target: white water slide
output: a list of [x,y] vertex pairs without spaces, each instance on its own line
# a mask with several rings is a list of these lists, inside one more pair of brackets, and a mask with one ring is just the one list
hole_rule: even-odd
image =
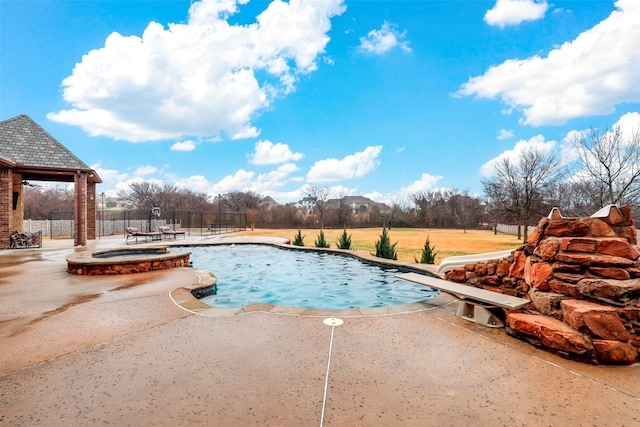
[[512,249],[501,251],[467,255],[447,257],[439,265],[436,271],[439,274],[443,274],[456,268],[462,267],[467,264],[501,259],[508,257],[516,248]]

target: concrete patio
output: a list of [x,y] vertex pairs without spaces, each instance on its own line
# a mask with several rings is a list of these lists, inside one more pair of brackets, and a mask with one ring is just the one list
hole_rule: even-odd
[[[71,240],[45,241],[42,249],[0,250],[0,425],[175,425],[380,426],[475,425],[498,426],[640,426],[640,366],[594,366],[566,360],[507,336],[503,330],[482,327],[455,317],[457,300],[445,294],[404,313],[352,317],[350,313],[328,312],[302,316],[255,311],[233,316],[197,315],[175,304],[169,292],[198,281],[195,270],[187,268],[118,276],[89,277],[66,274],[66,256],[72,252],[124,246],[123,236],[90,241],[88,248],[74,248]],[[222,237],[195,237],[174,242],[178,244],[204,244]],[[344,319],[343,326],[328,326],[322,321],[329,316]]]

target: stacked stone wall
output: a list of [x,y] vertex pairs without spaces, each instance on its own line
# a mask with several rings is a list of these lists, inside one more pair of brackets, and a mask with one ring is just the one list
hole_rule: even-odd
[[523,246],[515,251],[506,259],[470,264],[447,273],[445,279],[497,292],[529,299],[532,303],[519,312],[507,312],[507,332],[511,335],[548,349],[566,357],[592,363],[615,364],[629,364],[639,361],[640,345],[640,253],[637,243],[637,232],[628,205],[619,208],[612,206],[606,216],[582,218],[563,218],[555,208],[547,218],[543,218]]
[[67,272],[72,274],[93,276],[98,275],[111,275],[139,273],[183,267],[188,267],[190,263],[190,257],[187,252],[186,254],[181,254],[171,259],[157,260],[145,260],[129,262],[118,262],[99,264],[76,263],[68,262]]

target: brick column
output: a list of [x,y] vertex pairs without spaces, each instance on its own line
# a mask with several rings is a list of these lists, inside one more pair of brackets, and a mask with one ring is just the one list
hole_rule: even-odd
[[87,202],[87,239],[96,239],[96,227],[97,213],[96,184],[92,182],[88,183],[87,192],[88,199]]
[[24,186],[22,182],[22,174],[20,174],[13,172],[12,183],[13,181],[12,196],[12,205],[13,203],[13,194],[16,194],[17,199],[16,200],[17,202],[15,207],[12,211],[12,231],[24,232]]
[[10,235],[12,226],[13,208],[13,175],[11,170],[0,166],[0,249],[8,249],[10,246]]
[[87,195],[88,175],[85,173],[77,172],[74,178],[75,187],[74,202],[74,246],[85,246],[87,242]]

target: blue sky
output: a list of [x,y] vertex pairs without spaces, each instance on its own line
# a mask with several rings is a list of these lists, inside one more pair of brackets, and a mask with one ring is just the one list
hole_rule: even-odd
[[104,182],[97,190],[112,195],[134,181],[155,180],[215,195],[235,190],[251,190],[285,203],[302,198],[306,184],[328,187],[334,196],[363,195],[381,202],[406,203],[412,193],[443,188],[482,193],[481,179],[490,176],[495,159],[516,154],[529,146],[556,151],[565,162],[573,160],[571,141],[588,127],[640,129],[640,2],[636,0],[545,1],[541,0],[288,1],[180,0],[154,1],[4,0],[0,1],[0,121],[25,113],[99,173]]

